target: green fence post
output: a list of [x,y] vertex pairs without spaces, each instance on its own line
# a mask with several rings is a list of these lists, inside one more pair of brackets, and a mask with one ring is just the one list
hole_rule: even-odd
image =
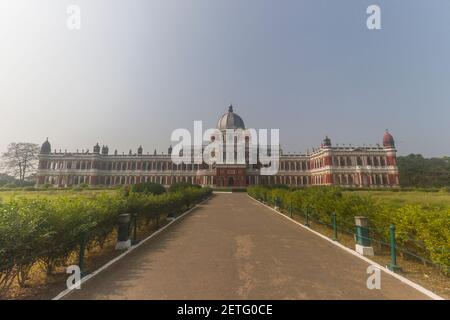
[[396,272],[400,271],[400,267],[397,265],[396,254],[396,250],[395,231],[395,226],[391,224],[390,227],[390,247],[391,263],[386,267],[390,270],[394,272]]
[[84,231],[81,235],[80,239],[80,243],[79,258],[78,265],[81,273],[81,277],[85,276],[84,275],[84,258],[87,240],[87,233],[85,232]]
[[336,212],[333,212],[332,214],[332,218],[333,234],[333,240],[336,241],[338,240],[337,235],[337,225],[336,216]]
[[355,251],[362,255],[369,256],[374,256],[374,251],[371,242],[369,228],[369,221],[367,217],[361,216],[354,216],[355,222]]

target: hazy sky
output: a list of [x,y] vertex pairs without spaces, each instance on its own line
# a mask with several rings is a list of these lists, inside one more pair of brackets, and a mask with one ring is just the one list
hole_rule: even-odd
[[[315,0],[270,1],[258,0],[85,0],[27,0],[0,0],[0,151],[4,151],[8,143],[22,141],[42,143],[48,135],[53,149],[91,149],[96,142],[125,152],[142,144],[145,152],[167,151],[172,130],[178,128],[192,129],[194,120],[203,120],[205,125],[213,128],[231,101],[248,128],[280,128],[280,138],[284,151],[304,152],[308,148],[319,145],[327,133],[334,143],[349,143],[356,145],[380,143],[385,129],[389,128],[396,139],[399,154],[421,153],[427,156],[450,155],[450,0],[411,1]],[[368,30],[366,26],[366,9],[371,3],[381,6],[382,30]],[[66,27],[67,7],[70,3],[81,7],[81,31],[71,31]]]

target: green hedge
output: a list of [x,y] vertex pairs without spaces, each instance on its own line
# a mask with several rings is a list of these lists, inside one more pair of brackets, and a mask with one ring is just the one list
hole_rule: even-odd
[[117,215],[123,213],[138,213],[140,217],[148,222],[152,219],[157,219],[172,212],[180,212],[205,198],[212,193],[210,189],[187,188],[182,191],[157,195],[150,195],[131,192],[126,196],[119,191],[114,194],[77,194],[30,198],[14,198],[7,202],[0,202],[0,295],[5,292],[16,278],[20,285],[25,285],[30,273],[30,269],[38,263],[44,266],[47,273],[51,273],[56,266],[65,266],[70,257],[79,252],[80,238],[85,237],[87,242],[87,248],[97,245],[103,246],[104,242],[116,226]]
[[222,192],[247,192],[246,188],[244,187],[218,187],[213,189],[215,190],[213,191]]
[[129,191],[133,192],[149,194],[158,195],[162,194],[166,192],[165,188],[161,184],[148,182],[146,183],[141,183],[132,185],[129,189]]
[[281,208],[287,210],[291,205],[294,213],[304,215],[307,209],[312,217],[326,223],[331,223],[331,212],[336,212],[338,227],[353,233],[355,216],[365,216],[369,218],[371,228],[376,231],[384,242],[388,242],[390,224],[394,224],[396,228],[396,235],[397,243],[401,249],[429,260],[438,265],[442,266],[444,271],[448,272],[450,265],[450,208],[437,207],[433,208],[417,205],[407,205],[396,207],[368,196],[362,196],[355,193],[344,194],[341,189],[333,187],[315,187],[299,189],[277,188],[257,186],[247,188],[249,195],[261,201],[267,202],[273,205],[277,196],[281,201]]

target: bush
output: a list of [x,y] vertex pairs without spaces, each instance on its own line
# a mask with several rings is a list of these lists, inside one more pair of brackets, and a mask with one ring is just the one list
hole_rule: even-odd
[[52,184],[47,184],[49,183],[42,185],[40,188],[44,190],[56,189],[55,188]]
[[37,189],[33,186],[28,186],[26,187],[25,187],[21,190],[26,191],[36,191]]
[[5,185],[4,183],[3,188],[12,189],[19,188],[20,186],[15,183],[8,183],[6,184]]
[[173,212],[181,212],[211,194],[211,189],[190,187],[177,192],[158,195],[134,192],[130,192],[126,198],[122,193],[110,194],[100,194],[56,195],[51,197],[21,198],[14,197],[7,202],[0,202],[0,297],[8,289],[13,280],[17,278],[19,285],[25,285],[28,279],[31,268],[37,264],[43,265],[48,274],[53,272],[56,267],[66,265],[71,257],[77,253],[81,238],[86,237],[87,248],[97,245],[102,246],[116,225],[118,213],[138,213],[139,217],[148,222],[154,219],[159,222],[160,217]]
[[156,183],[152,183],[148,182],[150,183],[143,183],[135,184],[130,187],[130,191],[133,192],[148,194],[158,195],[162,194],[166,192],[165,188],[160,184]]
[[193,184],[192,184],[185,182],[179,182],[174,184],[173,184],[170,186],[168,191],[171,192],[176,192],[181,191],[188,188],[201,188],[201,186]]
[[215,190],[213,191],[228,192],[247,192],[247,189],[244,187],[218,187],[213,189]]
[[443,187],[439,189],[439,192],[442,193],[450,193],[450,187]]

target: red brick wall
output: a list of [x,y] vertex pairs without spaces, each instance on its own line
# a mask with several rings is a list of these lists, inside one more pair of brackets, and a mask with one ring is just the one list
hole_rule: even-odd
[[388,177],[388,181],[389,185],[397,185],[397,178],[400,176],[397,174],[389,174]]
[[387,156],[386,159],[386,164],[389,166],[395,166],[396,164],[396,157],[391,155],[389,156]]
[[216,185],[220,185],[222,177],[223,179],[223,186],[228,186],[229,178],[232,177],[234,181],[234,185],[232,186],[240,186],[244,187],[246,184],[246,170],[243,168],[235,168],[229,167],[231,168],[221,168],[217,169],[216,178]]

